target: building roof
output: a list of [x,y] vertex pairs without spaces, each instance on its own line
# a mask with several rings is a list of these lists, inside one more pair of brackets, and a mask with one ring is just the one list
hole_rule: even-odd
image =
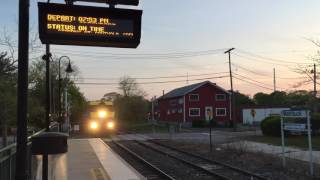
[[167,93],[158,99],[165,99],[177,97],[183,96],[194,90],[199,88],[204,85],[209,83],[210,84],[225,92],[229,94],[230,93],[226,90],[216,85],[216,84],[209,81],[205,81],[203,82],[197,83],[175,89]]

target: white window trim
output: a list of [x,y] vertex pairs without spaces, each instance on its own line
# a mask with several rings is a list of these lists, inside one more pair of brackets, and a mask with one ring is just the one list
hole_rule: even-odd
[[[226,109],[226,108],[216,108],[216,116],[226,116],[226,112],[227,114]],[[223,114],[219,115],[217,114],[218,110],[221,110],[219,109],[224,109],[225,113],[222,115]]]
[[[189,108],[189,117],[199,117],[200,115],[200,108]],[[198,112],[198,115],[191,115],[190,111],[191,113],[191,110],[198,110],[199,114]]]
[[[226,94],[216,94],[215,99],[217,101],[225,101],[226,99]],[[218,95],[224,95],[224,98],[222,99],[218,99],[218,97],[217,99]]]
[[[192,102],[196,102],[200,100],[200,98],[199,94],[189,94],[189,101]],[[194,95],[198,96],[198,99],[196,100],[191,100],[191,96]]]

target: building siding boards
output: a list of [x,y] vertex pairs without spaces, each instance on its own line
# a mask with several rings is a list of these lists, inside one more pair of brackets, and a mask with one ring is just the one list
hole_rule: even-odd
[[[184,97],[182,96],[180,97],[178,97],[166,99],[159,101],[160,119],[161,121],[178,122],[183,122],[183,103],[181,104],[178,103],[179,99]],[[182,112],[179,112],[179,109],[182,109]],[[172,103],[174,101],[177,103]]]
[[[160,119],[161,121],[176,122],[183,122],[190,123],[195,120],[205,120],[205,114],[206,116],[205,107],[212,107],[214,120],[215,120],[220,124],[224,124],[230,120],[230,98],[228,93],[222,89],[211,83],[207,82],[208,83],[203,83],[200,87],[196,88],[189,92],[181,96],[176,97],[159,99]],[[189,108],[200,108],[200,116],[192,117],[189,116]],[[226,108],[226,116],[216,116],[216,108]],[[193,94],[199,94],[199,101],[190,101],[189,96],[189,95]],[[224,100],[216,101],[216,94],[225,94],[226,98]],[[182,109],[182,113],[177,112],[172,114],[172,109]],[[179,99],[184,99],[184,103],[178,103],[174,104],[173,101],[179,101]],[[168,110],[170,112],[168,115]]]

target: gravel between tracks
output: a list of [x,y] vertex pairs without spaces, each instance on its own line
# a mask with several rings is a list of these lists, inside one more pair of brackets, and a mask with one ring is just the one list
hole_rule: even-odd
[[161,151],[166,152],[173,155],[190,162],[193,164],[200,166],[206,169],[208,169],[212,172],[214,172],[229,178],[229,179],[244,180],[258,179],[259,178],[253,177],[252,177],[249,175],[242,172],[240,172],[225,166],[224,165],[212,162],[209,162],[200,158],[188,155],[189,154],[182,153],[160,145],[150,142],[144,142],[144,144],[146,144]]
[[[156,166],[160,169],[173,177],[178,180],[214,180],[215,178],[205,173],[199,172],[199,170],[197,170],[191,167],[176,160],[161,154],[157,153],[154,151],[146,148],[131,141],[120,141],[120,143],[124,145],[134,152],[139,155],[152,164]],[[135,169],[137,166],[136,162],[130,161],[127,157],[120,154],[124,159],[128,161]],[[137,170],[140,172],[138,168]]]
[[[241,151],[230,148],[216,146],[216,148],[220,148],[220,150],[215,149],[212,153],[208,152],[209,148],[207,144],[185,142],[170,140],[159,140],[158,142],[162,143],[187,151],[215,160],[219,161],[244,169],[254,172],[258,173],[273,180],[308,180],[313,178],[308,177],[308,164],[300,161],[288,159],[287,162],[287,168],[285,169],[281,167],[281,158],[261,153],[257,153],[247,152],[243,148]],[[319,167],[315,167],[318,178],[314,178],[319,180]]]

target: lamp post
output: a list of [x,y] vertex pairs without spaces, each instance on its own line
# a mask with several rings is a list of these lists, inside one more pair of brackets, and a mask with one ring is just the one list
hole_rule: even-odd
[[59,129],[61,132],[62,128],[61,107],[61,70],[60,72],[61,66],[61,60],[64,58],[68,59],[69,61],[67,68],[65,71],[67,72],[65,73],[72,73],[73,71],[72,66],[71,68],[70,58],[67,56],[61,56],[58,60],[58,81],[59,79],[58,88],[58,92],[59,96],[58,94],[59,99],[58,104],[58,110],[59,116],[58,114],[59,124]]

